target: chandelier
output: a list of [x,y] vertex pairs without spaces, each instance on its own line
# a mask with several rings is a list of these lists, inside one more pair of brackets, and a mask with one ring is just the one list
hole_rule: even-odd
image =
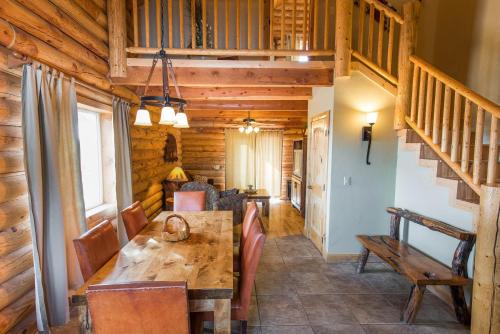
[[[161,50],[154,55],[152,65],[143,94],[140,98],[140,106],[137,112],[134,125],[139,126],[152,126],[151,120],[149,112],[146,108],[148,106],[161,107],[161,114],[159,124],[164,125],[172,125],[177,128],[189,128],[187,117],[184,111],[184,107],[187,103],[186,100],[182,99],[180,93],[175,77],[175,75],[171,60],[164,49],[164,0],[161,3]],[[146,95],[155,68],[158,61],[161,61],[162,71],[162,96],[158,96]],[[178,98],[170,96],[169,79],[169,72],[174,85]],[[178,110],[176,114],[174,107]]]
[[255,119],[251,118],[250,117],[250,111],[248,111],[248,117],[242,120],[245,124],[240,127],[239,128],[239,132],[241,133],[245,132],[246,134],[257,133],[260,131],[260,128],[257,126],[252,125],[256,123]]

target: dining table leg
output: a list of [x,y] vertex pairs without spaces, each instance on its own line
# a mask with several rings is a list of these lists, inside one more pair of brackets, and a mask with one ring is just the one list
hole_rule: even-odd
[[214,330],[215,334],[231,334],[231,299],[216,299],[214,307]]

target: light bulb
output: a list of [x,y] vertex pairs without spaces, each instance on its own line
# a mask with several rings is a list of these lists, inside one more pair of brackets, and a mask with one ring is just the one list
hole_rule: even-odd
[[256,133],[258,133],[260,130],[260,128],[258,127],[254,127],[253,131]]
[[246,128],[245,132],[246,134],[250,134],[251,133],[253,129],[249,126],[249,127]]
[[161,111],[161,115],[160,119],[159,124],[166,125],[174,125],[176,120],[176,117],[174,109],[169,105],[165,106],[164,106]]
[[378,116],[378,112],[369,112],[371,113],[367,113],[366,117],[367,123],[372,125],[376,123]]
[[176,115],[176,121],[174,125],[175,128],[189,128],[189,126],[186,114],[182,111],[179,111]]
[[144,106],[141,106],[138,110],[136,114],[136,116],[134,124],[136,126],[152,126],[152,125],[149,112]]
[[239,129],[239,132],[242,133],[246,130],[245,129],[242,125]]

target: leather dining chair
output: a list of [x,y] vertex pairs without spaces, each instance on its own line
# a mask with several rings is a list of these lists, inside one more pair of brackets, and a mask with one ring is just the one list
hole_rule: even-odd
[[248,202],[246,212],[245,210],[245,215],[243,220],[241,233],[240,237],[239,250],[234,252],[233,257],[233,272],[240,272],[240,254],[242,254],[243,248],[247,238],[248,238],[248,234],[250,230],[251,224],[257,223],[257,217],[259,217],[259,210],[257,204],[253,201]]
[[102,333],[139,334],[190,334],[189,308],[186,282],[161,282],[139,282],[104,285],[94,285],[89,287],[86,293],[92,321],[94,332],[98,334]]
[[205,211],[205,191],[182,191],[180,192],[174,192],[174,211]]
[[122,218],[126,231],[129,240],[132,240],[135,236],[139,232],[148,224],[148,220],[140,202],[136,201],[135,203],[121,211]]
[[73,241],[80,267],[84,280],[87,280],[110,259],[120,250],[117,234],[113,226],[109,220],[105,220],[100,223]]
[[[241,322],[241,333],[246,334],[249,310],[252,296],[251,295],[258,266],[263,250],[266,236],[265,235],[262,222],[259,216],[256,222],[250,225],[248,237],[245,242],[241,256],[241,271],[239,276],[237,293],[231,301],[231,320],[236,320]],[[193,329],[195,334],[199,334],[203,333],[203,321],[214,321],[213,312],[197,312],[191,314],[193,323]]]

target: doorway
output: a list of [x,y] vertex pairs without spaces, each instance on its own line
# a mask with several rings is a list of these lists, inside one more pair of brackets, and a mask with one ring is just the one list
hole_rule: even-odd
[[326,209],[327,205],[326,196],[328,161],[329,124],[330,112],[328,111],[319,114],[312,118],[311,125],[309,133],[311,138],[309,153],[309,164],[307,174],[306,219],[306,235],[318,249],[323,254],[325,248],[326,224]]

